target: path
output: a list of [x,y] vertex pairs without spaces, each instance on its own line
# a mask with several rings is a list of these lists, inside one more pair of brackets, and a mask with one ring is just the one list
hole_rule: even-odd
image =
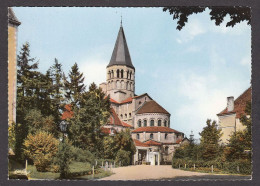
[[112,168],[112,172],[116,174],[114,174],[108,177],[103,178],[100,180],[142,180],[155,179],[172,178],[182,176],[199,176],[210,175],[206,173],[201,173],[195,172],[185,171],[177,169],[172,169],[171,165],[150,166],[148,165],[137,165],[135,166],[122,167],[116,168]]

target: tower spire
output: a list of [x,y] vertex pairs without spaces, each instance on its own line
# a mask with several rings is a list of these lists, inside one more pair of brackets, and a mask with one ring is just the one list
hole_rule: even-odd
[[121,13],[121,18],[120,27],[122,27],[122,15]]

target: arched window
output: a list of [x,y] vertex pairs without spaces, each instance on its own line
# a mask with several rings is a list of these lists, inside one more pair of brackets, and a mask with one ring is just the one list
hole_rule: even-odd
[[168,154],[169,147],[167,145],[165,148],[165,153]]
[[121,70],[121,78],[123,78],[123,70]]
[[168,135],[166,132],[165,137],[166,140],[168,136]]
[[129,71],[127,71],[127,80],[129,77]]
[[144,123],[144,127],[148,126],[147,125],[147,120],[145,118]]
[[123,115],[122,114],[120,115],[121,119],[123,119]]
[[150,134],[150,139],[153,139],[153,133]]
[[128,90],[128,86],[129,82],[126,82],[126,90]]
[[164,126],[167,127],[167,122],[168,121],[164,120]]
[[127,118],[127,114],[125,114],[125,118]]
[[117,78],[119,78],[119,73],[120,73],[118,68],[117,73]]
[[154,120],[150,120],[150,126],[154,126]]
[[132,79],[131,76],[132,76],[132,72],[130,72],[130,78],[128,79]]
[[132,83],[130,81],[129,86],[129,90],[133,89],[132,88]]
[[141,120],[138,120],[138,127],[141,127]]
[[137,135],[137,139],[140,139],[140,135],[138,133]]
[[158,120],[158,126],[161,126],[161,120]]
[[124,86],[124,81],[121,81],[121,89],[122,89],[126,88],[124,87],[125,85]]
[[119,89],[120,87],[120,82],[118,80],[116,83],[116,88]]
[[129,118],[131,118],[131,113],[129,113]]
[[114,71],[112,69],[111,74],[112,78],[114,78]]
[[111,72],[109,70],[108,74],[109,80],[111,77]]

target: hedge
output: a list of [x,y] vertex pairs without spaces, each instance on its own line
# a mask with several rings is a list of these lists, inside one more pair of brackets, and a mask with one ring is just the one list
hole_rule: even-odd
[[[210,168],[213,164],[213,167],[226,172],[231,173],[250,174],[251,174],[252,171],[251,162],[247,160],[240,160],[232,162],[223,162],[215,160],[216,161],[205,161],[199,160],[197,161],[185,159],[173,159],[172,163],[172,167],[175,168],[179,168],[179,166],[182,168],[184,168],[186,163],[186,168],[193,168],[193,167],[195,163],[196,168]],[[237,169],[239,166],[239,172]]]

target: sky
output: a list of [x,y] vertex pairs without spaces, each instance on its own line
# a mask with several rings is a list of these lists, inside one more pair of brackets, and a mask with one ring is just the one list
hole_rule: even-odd
[[[135,89],[137,95],[147,93],[171,114],[171,128],[185,133],[188,138],[192,130],[196,138],[200,138],[199,134],[205,126],[207,119],[217,120],[216,114],[222,111],[227,105],[226,100],[229,95],[236,98],[250,86],[251,76],[251,26],[243,22],[232,28],[228,27],[223,23],[216,27],[214,22],[210,20],[209,11],[190,16],[187,25],[180,31],[176,29],[177,21],[172,19],[171,15],[160,8],[126,8],[64,7],[15,7],[14,11],[17,17],[22,23],[19,27],[18,36],[18,52],[25,42],[30,42],[31,56],[39,60],[39,70],[44,73],[54,62],[55,57],[62,64],[63,70],[67,75],[73,63],[77,62],[80,70],[85,75],[85,83],[88,87],[92,82],[99,84],[106,81],[106,67],[110,60],[120,25],[121,15],[125,34],[133,65],[135,66]],[[225,22],[230,18],[226,17]]]

